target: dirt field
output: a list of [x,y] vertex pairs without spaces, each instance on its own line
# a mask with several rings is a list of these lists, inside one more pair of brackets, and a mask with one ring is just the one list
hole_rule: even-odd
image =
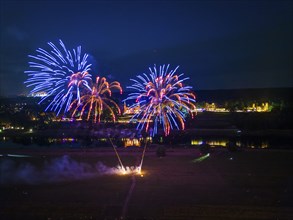
[[[157,157],[154,146],[148,146],[143,166],[143,177],[139,176],[110,174],[79,175],[75,176],[66,175],[61,178],[53,175],[55,170],[48,174],[48,163],[67,154],[70,159],[69,166],[77,166],[75,172],[86,172],[78,166],[86,166],[94,167],[97,162],[101,162],[108,169],[116,166],[118,162],[112,149],[63,150],[45,149],[16,149],[12,151],[8,149],[1,149],[0,154],[1,169],[0,177],[2,181],[0,187],[0,219],[44,219],[48,220],[61,219],[130,219],[160,219],[164,220],[215,219],[293,219],[293,151],[255,150],[244,150],[240,152],[230,152],[226,149],[214,149],[207,158],[201,161],[194,161],[201,156],[199,151],[194,148],[177,148],[167,149],[167,155],[161,158]],[[124,165],[133,165],[139,161],[142,149],[120,149],[120,154]],[[20,173],[30,179],[28,180],[23,177],[13,178],[24,167],[31,172]],[[10,154],[23,154],[32,156],[19,158],[6,156]],[[14,162],[14,168],[4,166],[8,160]],[[92,169],[86,173],[94,174]],[[33,176],[39,174],[39,178]],[[31,167],[37,170],[32,171]],[[55,177],[59,181],[54,181]]]

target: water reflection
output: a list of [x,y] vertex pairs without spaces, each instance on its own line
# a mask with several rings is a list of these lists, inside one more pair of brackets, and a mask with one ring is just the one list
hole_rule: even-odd
[[[122,138],[117,137],[115,138],[111,138],[117,147],[139,147],[144,146],[145,142],[156,144],[162,144],[168,146],[189,146],[193,147],[200,146],[205,144],[210,146],[212,148],[227,148],[233,146],[238,148],[261,149],[291,149],[291,139],[280,138],[262,137],[250,137],[228,138],[203,137],[195,138],[188,137],[172,139],[160,136],[160,137],[151,138],[151,137],[130,138],[126,137]],[[35,144],[39,146],[51,146],[51,145],[63,147],[97,147],[110,146],[108,138],[103,138],[85,137],[79,138],[67,137],[57,138],[35,137],[10,137],[2,136],[0,139],[0,147],[9,146],[13,143],[13,145],[30,145]]]
[[251,139],[232,141],[228,139],[192,139],[191,141],[191,145],[194,146],[200,145],[207,144],[211,147],[228,147],[229,144],[231,144],[231,141],[236,147],[249,148],[253,149],[256,148],[260,148],[262,149],[269,148],[269,141],[267,140],[251,140]]
[[192,147],[194,145],[198,145],[207,144],[211,146],[212,147],[220,146],[222,147],[226,147],[229,141],[230,140],[209,140],[197,139],[193,139],[192,141],[191,139],[191,143]]

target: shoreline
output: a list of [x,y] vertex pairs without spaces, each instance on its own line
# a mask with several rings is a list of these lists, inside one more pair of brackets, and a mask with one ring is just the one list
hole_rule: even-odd
[[[108,156],[115,156],[115,152],[112,147],[108,147],[80,148],[60,147],[59,148],[57,144],[55,147],[49,146],[41,146],[33,145],[35,146],[11,147],[0,147],[0,158],[7,157],[8,154],[19,154],[31,156],[39,156],[48,155],[52,156],[73,155],[82,155],[91,157],[107,155]],[[206,154],[200,151],[200,146],[184,146],[186,147],[178,146],[174,146],[169,147],[166,145],[154,145],[147,146],[146,153],[147,155],[156,156],[156,152],[159,147],[164,147],[166,152],[166,156],[173,156],[175,155],[180,156],[197,155],[201,155]],[[258,148],[250,149],[252,148],[239,148],[235,151],[231,151],[226,148],[228,147],[212,147],[208,152],[211,154],[223,153],[223,152],[235,154],[240,154],[243,152],[293,152],[292,149],[274,148],[268,148],[264,149]],[[116,149],[120,155],[125,155],[130,156],[135,154],[142,153],[143,147],[121,147]]]

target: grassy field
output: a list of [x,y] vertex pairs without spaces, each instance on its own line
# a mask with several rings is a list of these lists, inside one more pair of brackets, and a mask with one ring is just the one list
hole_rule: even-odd
[[[139,176],[110,174],[83,176],[76,178],[67,176],[57,181],[52,180],[52,175],[47,176],[45,180],[28,183],[16,180],[2,181],[0,188],[0,219],[44,219],[48,220],[61,219],[122,219],[162,219],[166,220],[179,219],[280,219],[293,219],[293,151],[255,150],[246,150],[239,152],[230,152],[226,149],[216,149],[211,152],[209,157],[201,161],[194,161],[201,156],[199,151],[195,148],[168,148],[165,157],[157,158],[154,146],[148,146],[143,166],[143,177]],[[27,154],[33,157],[17,158],[8,157],[20,168],[24,164],[32,166],[39,171],[29,175],[38,174],[45,176],[42,171],[48,162],[67,154],[75,162],[93,167],[97,162],[101,162],[108,168],[115,167],[118,163],[114,153],[111,149],[72,150],[68,149],[56,150],[43,148],[42,150],[26,149],[13,150],[1,149],[1,154],[6,156],[0,157],[1,167],[0,179],[6,176],[5,172],[11,172],[3,166],[8,154]],[[139,160],[142,149],[119,149],[122,160],[125,165],[135,165]],[[13,169],[9,177],[14,176]],[[126,198],[130,195],[126,205]],[[132,185],[133,191],[129,194]]]

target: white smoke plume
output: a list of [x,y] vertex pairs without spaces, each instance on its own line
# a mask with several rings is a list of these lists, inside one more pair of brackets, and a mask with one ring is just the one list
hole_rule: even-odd
[[27,162],[17,162],[11,158],[0,158],[0,185],[13,184],[33,184],[50,183],[64,181],[68,181],[86,179],[95,177],[103,175],[121,174],[121,167],[109,167],[98,161],[95,165],[91,165],[87,163],[81,162],[76,161],[66,155],[45,162],[42,168],[36,166],[31,163]]

